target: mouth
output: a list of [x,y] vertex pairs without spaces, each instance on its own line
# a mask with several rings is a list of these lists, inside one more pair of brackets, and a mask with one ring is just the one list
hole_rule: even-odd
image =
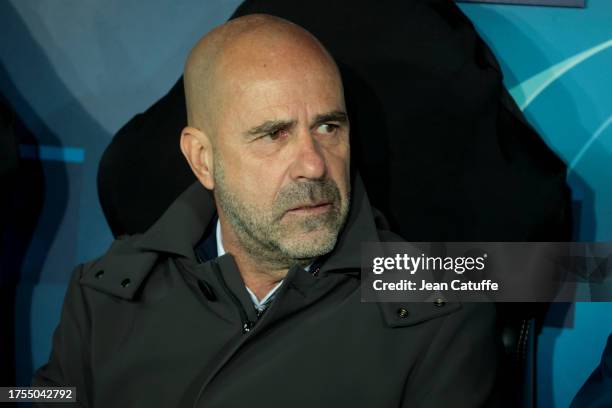
[[300,205],[292,208],[286,211],[287,214],[304,215],[314,215],[324,213],[332,209],[332,204],[329,202],[322,202],[320,203],[308,204],[304,205]]

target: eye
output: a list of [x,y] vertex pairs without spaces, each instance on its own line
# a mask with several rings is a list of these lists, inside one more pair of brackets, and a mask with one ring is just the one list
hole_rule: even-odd
[[330,123],[324,123],[317,127],[317,133],[330,135],[335,133],[339,127],[339,125]]
[[284,128],[282,128],[268,133],[262,136],[262,139],[271,140],[271,141],[275,141],[287,135],[288,134],[288,130]]

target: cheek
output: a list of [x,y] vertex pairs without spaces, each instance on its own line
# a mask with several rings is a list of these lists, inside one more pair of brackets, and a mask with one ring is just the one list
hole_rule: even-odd
[[251,160],[241,157],[239,165],[235,166],[232,178],[233,185],[238,186],[242,199],[254,206],[263,210],[271,207],[274,201],[282,183],[283,172],[279,168],[278,164],[273,161]]

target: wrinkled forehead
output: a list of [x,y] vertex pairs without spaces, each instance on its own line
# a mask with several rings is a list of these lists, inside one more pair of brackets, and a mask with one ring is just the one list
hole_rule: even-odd
[[[204,41],[199,51],[193,52],[190,64],[192,75],[185,75],[190,85],[194,85],[188,99],[194,108],[203,107],[201,118],[205,118],[212,133],[218,133],[222,125],[218,120],[228,120],[232,116],[246,112],[272,110],[271,116],[279,116],[279,105],[290,105],[296,110],[300,105],[311,110],[321,110],[333,105],[334,110],[344,109],[344,95],[341,78],[334,60],[316,38],[298,26],[272,21],[270,25],[262,24],[238,32],[230,27]],[[208,69],[198,71],[200,66]],[[263,22],[271,21],[264,17]]]
[[288,92],[301,91],[301,95],[306,95],[309,88],[313,93],[321,94],[320,88],[332,89],[343,101],[343,88],[338,69],[333,59],[318,40],[304,29],[290,22],[269,15],[251,15],[236,19],[216,28],[200,40],[192,50],[185,66],[185,91],[189,124],[213,134],[216,127],[219,111],[247,92],[256,93],[255,97],[267,97],[254,90],[264,91],[268,85],[262,84],[274,84],[273,90],[270,86],[270,95],[277,95],[284,90]]
[[246,103],[252,99],[277,97],[287,99],[317,97],[336,98],[343,101],[343,89],[340,77],[334,70],[312,64],[279,64],[273,60],[269,62],[262,62],[258,65],[244,65],[221,74],[218,85],[224,96],[228,98],[247,98]]
[[242,67],[239,75],[231,76],[225,81],[220,90],[223,95],[218,104],[219,131],[224,134],[233,134],[266,121],[282,121],[300,123],[308,125],[317,117],[331,112],[346,111],[343,92],[340,79],[334,70],[311,68],[306,64],[288,69],[286,65],[281,69]]

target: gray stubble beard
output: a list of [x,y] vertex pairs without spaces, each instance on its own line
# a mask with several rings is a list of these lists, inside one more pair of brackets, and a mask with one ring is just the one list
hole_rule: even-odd
[[[288,268],[296,264],[303,267],[312,263],[314,259],[332,251],[336,244],[340,231],[347,219],[350,203],[350,193],[343,201],[336,183],[332,179],[327,179],[293,183],[283,188],[279,193],[271,210],[259,209],[248,205],[229,189],[225,181],[222,161],[214,154],[215,196],[219,206],[225,215],[243,250],[256,260],[270,267],[281,267]],[[322,200],[331,202],[332,210],[294,222],[289,226],[282,224],[283,217],[289,216],[285,211],[295,205],[316,202]],[[324,228],[323,237],[318,241],[300,239],[299,237],[291,237],[291,233],[310,232],[319,228]]]

